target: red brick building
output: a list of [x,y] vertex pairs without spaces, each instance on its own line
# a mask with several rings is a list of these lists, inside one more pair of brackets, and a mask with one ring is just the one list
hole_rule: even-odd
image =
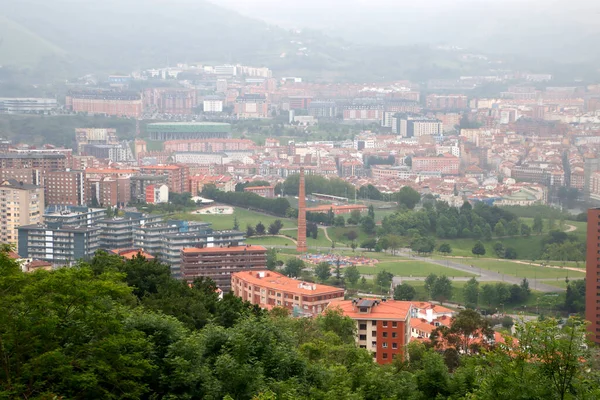
[[459,173],[460,160],[459,158],[449,154],[445,154],[435,157],[416,157],[412,158],[412,172],[439,172],[443,175],[458,175]]
[[184,279],[191,281],[197,277],[207,277],[212,279],[220,289],[227,293],[231,288],[231,275],[237,272],[246,271],[258,271],[266,269],[267,248],[254,245],[247,245],[245,246],[217,247],[193,248],[186,248],[182,249],[182,257],[181,273]]
[[265,96],[258,94],[245,94],[247,95],[239,96],[235,101],[235,115],[239,118],[265,118],[269,117],[268,109],[269,105]]
[[191,114],[198,103],[196,90],[192,89],[174,88],[150,88],[145,90],[143,100],[145,109],[156,111],[160,113],[173,114]]
[[44,176],[45,198],[46,206],[51,205],[85,205],[86,201],[84,196],[85,190],[85,175],[83,171],[64,170],[66,171],[56,171],[46,172]]
[[239,297],[263,308],[282,307],[299,314],[319,315],[332,300],[344,299],[344,289],[325,285],[303,282],[269,270],[249,271],[237,272],[231,275],[231,285],[233,293]]
[[330,303],[327,309],[339,309],[342,313],[355,321],[357,326],[356,342],[359,347],[371,351],[376,362],[380,364],[391,363],[397,357],[404,358],[405,346],[409,343],[411,335],[410,328],[410,323],[412,306],[411,302],[391,300],[367,299],[355,299],[353,300],[337,300]]
[[447,95],[429,94],[426,99],[426,108],[430,110],[451,110],[468,109],[468,99],[466,95],[462,95],[456,94]]
[[255,187],[248,187],[244,188],[244,192],[254,193],[262,197],[269,198],[274,198],[275,196],[274,190],[274,186],[257,186]]
[[65,100],[65,107],[74,112],[84,112],[90,114],[97,114],[110,115],[133,118],[140,118],[142,114],[142,101],[140,93],[113,91],[83,91],[77,92],[73,91],[68,93]]
[[600,208],[588,209],[587,230],[587,246],[586,269],[586,319],[591,323],[588,327],[590,334],[589,339],[597,344],[600,344],[600,248]]
[[157,165],[155,166],[147,166],[141,167],[140,171],[142,174],[155,175],[163,175],[167,176],[167,185],[170,191],[176,193],[185,193],[188,189],[189,168],[184,165]]

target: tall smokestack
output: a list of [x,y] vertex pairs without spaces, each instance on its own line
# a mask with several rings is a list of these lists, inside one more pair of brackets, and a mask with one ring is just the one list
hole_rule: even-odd
[[307,252],[306,237],[306,201],[305,186],[304,169],[302,166],[300,169],[299,187],[298,204],[298,223],[297,246],[297,252]]

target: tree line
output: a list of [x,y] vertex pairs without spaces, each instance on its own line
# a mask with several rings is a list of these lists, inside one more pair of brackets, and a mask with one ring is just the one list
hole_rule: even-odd
[[218,190],[214,184],[206,184],[201,193],[203,197],[209,198],[221,203],[228,204],[235,206],[258,210],[279,216],[284,217],[290,208],[290,204],[288,200],[284,198],[279,198],[271,199],[262,197],[255,193],[243,192],[226,192]]
[[409,344],[406,357],[398,357],[389,365],[374,364],[370,352],[355,345],[355,323],[334,308],[315,318],[290,318],[287,310],[278,307],[268,312],[227,293],[219,300],[213,281],[199,278],[190,284],[172,279],[167,265],[137,257],[129,260],[99,252],[93,259],[70,268],[26,273],[4,254],[0,254],[0,306],[3,311],[0,321],[0,397],[39,399],[62,398],[87,399],[226,399],[257,400],[286,399],[349,400],[392,399],[534,399],[600,398],[599,376],[590,352],[583,344],[585,326],[574,319],[563,326],[551,320],[529,323],[519,328],[516,342],[504,345],[485,342],[485,355],[471,338],[487,334],[487,325],[472,313],[462,312],[456,316],[451,330],[439,330],[428,340]]

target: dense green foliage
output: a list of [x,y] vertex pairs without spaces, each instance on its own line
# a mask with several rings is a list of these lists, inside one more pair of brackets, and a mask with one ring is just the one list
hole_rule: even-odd
[[478,203],[473,207],[467,202],[460,208],[450,207],[447,203],[438,201],[434,204],[429,204],[420,211],[400,211],[390,216],[385,217],[382,222],[382,230],[384,234],[393,234],[403,236],[413,236],[417,234],[424,236],[435,235],[440,238],[472,238],[489,240],[492,236],[492,228],[499,224],[503,226],[517,220],[516,216],[495,206],[489,206],[483,203]]
[[258,194],[245,192],[224,192],[217,189],[213,184],[203,186],[202,196],[209,198],[221,203],[258,210],[279,216],[286,217],[286,212],[290,209],[290,205],[287,199],[283,198],[270,199],[259,196]]
[[[305,175],[305,191],[306,195],[316,193],[343,197],[347,197],[353,199],[355,195],[355,187],[351,184],[339,178],[327,178],[320,175]],[[280,193],[281,187],[286,196],[287,195],[298,196],[299,184],[299,174],[295,174],[287,177],[283,184],[276,187],[276,193]]]
[[[88,263],[52,271],[22,272],[17,264],[0,252],[0,393],[0,398],[153,399],[342,399],[458,399],[467,398],[513,400],[518,392],[521,398],[559,399],[566,398],[598,398],[598,371],[588,368],[589,353],[581,346],[583,326],[575,321],[563,328],[548,320],[519,328],[519,344],[511,347],[495,346],[483,358],[476,354],[461,357],[456,350],[440,352],[418,343],[409,345],[410,362],[399,358],[386,367],[374,364],[370,354],[354,344],[355,323],[333,309],[316,318],[289,318],[286,310],[277,308],[267,313],[229,294],[219,300],[212,281],[198,280],[191,285],[171,279],[168,266],[138,258],[129,261],[101,252]],[[461,344],[457,332],[472,332],[481,322],[472,315],[460,313],[454,331],[443,332],[451,343]],[[433,344],[439,345],[441,336]]]

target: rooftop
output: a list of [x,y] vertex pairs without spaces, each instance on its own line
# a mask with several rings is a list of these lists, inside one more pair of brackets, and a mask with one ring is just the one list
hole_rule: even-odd
[[238,278],[248,283],[265,287],[297,294],[310,295],[315,295],[326,294],[334,292],[343,292],[345,289],[325,285],[305,282],[291,278],[277,272],[266,270],[260,271],[245,271],[232,274],[232,278]]
[[[356,300],[333,300],[327,307],[333,309],[338,308],[342,310],[343,314],[353,319],[378,320],[405,320],[409,317],[412,306],[412,302],[406,301],[388,300],[384,301],[379,299],[360,299]],[[370,310],[367,312],[359,312],[361,307],[366,307]]]
[[266,252],[267,249],[265,247],[256,245],[248,245],[246,246],[217,247],[191,248],[186,248],[182,249],[182,253],[199,253],[203,254],[218,253],[233,253],[237,252],[258,251],[262,251]]

